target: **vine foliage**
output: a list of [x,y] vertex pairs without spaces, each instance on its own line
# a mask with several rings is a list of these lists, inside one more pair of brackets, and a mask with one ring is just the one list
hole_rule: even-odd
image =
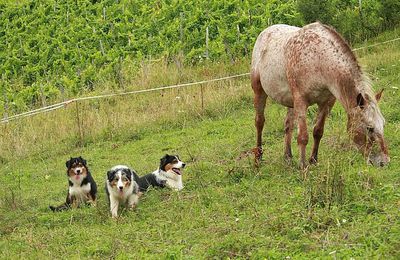
[[[399,24],[400,4],[393,0],[364,0],[363,13],[359,10],[358,0],[340,1],[294,0],[285,1],[281,0],[264,1],[246,0],[216,1],[144,0],[33,0],[4,1],[0,2],[0,50],[1,92],[0,113],[4,115],[4,107],[8,107],[16,111],[45,102],[49,99],[56,99],[62,96],[73,96],[82,91],[90,91],[101,85],[95,82],[121,78],[121,70],[126,63],[139,63],[144,59],[161,58],[170,61],[182,56],[186,64],[196,64],[206,59],[234,61],[245,56],[250,56],[253,44],[259,32],[269,25],[276,23],[284,23],[300,26],[311,21],[320,20],[336,27],[349,41],[357,41]],[[209,32],[206,46],[206,28]]]

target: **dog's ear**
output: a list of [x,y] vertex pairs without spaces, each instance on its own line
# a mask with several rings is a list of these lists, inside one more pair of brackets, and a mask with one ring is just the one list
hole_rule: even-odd
[[82,163],[86,168],[87,164],[87,161],[80,156],[81,157],[79,157]]
[[72,160],[72,156],[70,159],[71,160],[66,161],[66,167],[69,168],[70,168]]
[[382,94],[384,90],[385,89],[381,89],[381,91],[377,93],[375,97],[376,97],[377,102],[379,102],[382,96]]
[[138,174],[132,169],[130,169],[131,175],[133,180],[137,181],[139,178]]
[[362,94],[360,92],[357,96],[357,106],[361,108],[362,109],[364,109],[366,102],[366,101]]
[[132,177],[133,177],[131,169],[127,168],[129,169],[124,169],[122,170],[124,174],[129,181],[132,181]]
[[169,155],[167,153],[165,156],[160,159],[160,164],[159,168],[162,170],[165,170],[165,166],[167,162],[167,160]]
[[114,179],[115,173],[115,171],[111,170],[110,169],[107,173],[107,179],[110,180]]

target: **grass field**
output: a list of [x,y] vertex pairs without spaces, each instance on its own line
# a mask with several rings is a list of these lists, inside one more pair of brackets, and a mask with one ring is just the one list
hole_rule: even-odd
[[[91,102],[81,104],[79,111],[83,130],[77,131],[74,107],[2,126],[0,164],[0,259],[96,258],[143,259],[266,258],[335,258],[400,258],[400,180],[399,149],[400,115],[398,107],[400,100],[400,43],[397,42],[358,52],[359,60],[371,75],[376,89],[385,88],[381,109],[386,119],[385,135],[390,149],[391,163],[383,168],[367,166],[362,157],[354,148],[346,133],[346,113],[337,103],[328,119],[320,150],[319,165],[310,167],[302,179],[296,160],[291,166],[285,163],[283,157],[283,120],[286,113],[285,109],[269,101],[264,136],[264,161],[260,169],[253,168],[252,158],[242,153],[254,147],[255,131],[253,124],[252,93],[247,79],[209,86],[205,94],[205,108],[201,108],[198,88],[137,97],[114,98],[103,103]],[[116,164],[128,164],[142,174],[155,170],[160,158],[166,153],[177,153],[188,164],[183,176],[185,188],[181,193],[168,190],[152,190],[143,196],[136,211],[124,211],[118,220],[111,219],[103,188],[106,170]],[[66,192],[65,162],[70,156],[84,156],[99,187],[98,204],[95,208],[81,208],[54,214],[47,206],[63,202]],[[400,35],[398,30],[375,40],[380,41]],[[309,110],[310,126],[316,111],[314,107]],[[217,76],[208,69],[203,75],[210,77]],[[293,139],[294,154],[297,159],[297,147]],[[245,61],[236,69],[246,67]]]

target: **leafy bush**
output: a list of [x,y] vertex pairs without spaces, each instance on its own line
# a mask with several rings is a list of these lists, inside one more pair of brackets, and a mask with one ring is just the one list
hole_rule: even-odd
[[332,25],[351,42],[357,42],[376,35],[380,32],[394,27],[398,25],[400,21],[400,4],[398,1],[388,0],[383,1],[373,0],[365,0],[361,1],[361,7],[359,0],[353,0],[345,1],[337,0],[329,1],[307,0],[298,0],[297,4],[298,9],[306,23],[313,22],[317,20]]

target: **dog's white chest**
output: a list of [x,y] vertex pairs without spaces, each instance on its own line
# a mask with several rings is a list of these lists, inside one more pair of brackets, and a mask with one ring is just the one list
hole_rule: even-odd
[[183,189],[182,177],[180,176],[172,176],[172,178],[164,177],[166,176],[161,176],[161,180],[162,179],[166,181],[166,186],[170,188],[178,191]]
[[164,182],[167,187],[178,191],[183,189],[182,175],[177,175],[173,173],[161,171],[158,170],[153,172],[153,174],[155,174],[159,182],[165,181]]
[[74,196],[83,200],[83,199],[87,199],[87,195],[90,191],[91,189],[91,184],[89,183],[86,184],[81,186],[74,183],[72,187],[71,185],[69,188],[69,191],[70,195]]
[[182,180],[181,179],[175,180],[167,179],[166,182],[166,184],[169,188],[180,191],[180,190],[184,189],[183,188]]

